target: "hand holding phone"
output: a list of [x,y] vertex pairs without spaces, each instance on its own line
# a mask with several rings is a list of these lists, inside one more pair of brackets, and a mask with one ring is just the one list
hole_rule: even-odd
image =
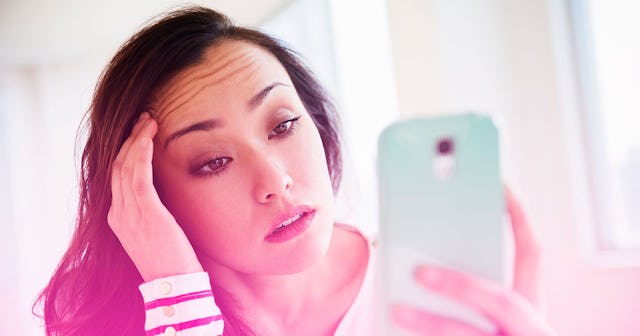
[[557,334],[535,307],[539,301],[538,280],[539,250],[535,237],[520,205],[508,188],[505,188],[506,199],[514,241],[515,253],[513,287],[510,287],[476,276],[442,267],[419,267],[414,274],[414,279],[420,286],[473,308],[492,322],[496,331],[484,332],[463,320],[444,317],[407,305],[394,304],[392,308],[392,319],[395,324],[418,335],[523,335],[552,336]]

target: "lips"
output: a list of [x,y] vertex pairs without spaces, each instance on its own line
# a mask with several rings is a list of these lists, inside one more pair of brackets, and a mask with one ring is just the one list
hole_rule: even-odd
[[277,232],[279,230],[284,228],[293,223],[305,215],[307,213],[301,213],[296,215],[282,222],[273,232]]
[[305,231],[311,223],[311,221],[315,214],[315,209],[306,205],[299,205],[286,210],[277,216],[272,222],[272,224],[268,233],[265,237],[265,240],[271,242],[282,242],[291,239]]

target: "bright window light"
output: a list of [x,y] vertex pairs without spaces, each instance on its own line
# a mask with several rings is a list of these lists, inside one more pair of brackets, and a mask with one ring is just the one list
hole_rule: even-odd
[[584,121],[586,142],[596,222],[597,246],[599,250],[640,249],[640,22],[640,2],[631,1],[585,0],[570,1],[573,22],[582,110]]

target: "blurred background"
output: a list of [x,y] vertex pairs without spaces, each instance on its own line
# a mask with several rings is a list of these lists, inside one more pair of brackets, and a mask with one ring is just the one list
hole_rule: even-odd
[[[372,233],[376,231],[375,147],[378,133],[386,124],[399,118],[474,110],[494,116],[501,123],[504,177],[523,203],[539,237],[543,254],[542,281],[544,300],[542,310],[561,335],[636,335],[640,334],[640,140],[640,6],[638,2],[593,0],[280,0],[210,0],[199,3],[224,12],[238,23],[257,27],[281,38],[301,53],[335,98],[342,116],[348,156],[346,178],[339,202],[341,219]],[[0,335],[42,335],[41,322],[30,314],[32,302],[51,274],[68,243],[76,213],[79,148],[75,135],[101,70],[120,44],[153,16],[181,4],[175,1],[1,0],[0,5],[0,298]]]

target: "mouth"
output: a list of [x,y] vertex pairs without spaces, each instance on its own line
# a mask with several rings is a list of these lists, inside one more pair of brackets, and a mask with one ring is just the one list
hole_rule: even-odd
[[302,217],[306,215],[308,213],[304,212],[306,213],[301,213],[294,216],[288,219],[281,223],[280,224],[272,233],[275,233],[293,223],[298,220]]
[[269,233],[265,237],[266,241],[275,243],[289,240],[303,233],[310,226],[315,213],[315,209],[305,206],[297,206],[287,211],[276,218]]

